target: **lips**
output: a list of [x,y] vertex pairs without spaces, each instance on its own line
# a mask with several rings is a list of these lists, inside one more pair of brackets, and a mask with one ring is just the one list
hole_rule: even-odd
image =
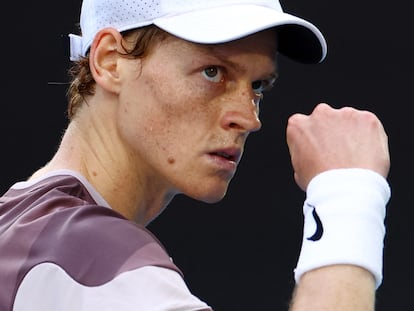
[[209,153],[212,155],[223,159],[229,161],[233,162],[238,163],[240,159],[241,153],[240,149],[236,148],[228,148],[224,149]]
[[235,157],[232,155],[228,154],[224,152],[219,152],[215,153],[212,153],[217,156],[222,157],[228,160],[233,161],[235,160]]

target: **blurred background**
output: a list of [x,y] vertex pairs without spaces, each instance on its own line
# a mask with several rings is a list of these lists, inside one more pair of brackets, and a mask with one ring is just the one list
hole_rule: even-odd
[[[262,131],[251,135],[242,162],[225,199],[218,204],[203,204],[182,196],[175,199],[167,210],[149,226],[165,246],[185,275],[186,280],[193,292],[214,307],[215,311],[286,310],[293,286],[293,272],[299,251],[302,234],[302,206],[304,194],[294,182],[285,136],[286,119],[294,112],[309,113],[317,103],[325,102],[337,107],[352,106],[373,111],[380,117],[389,136],[392,164],[389,179],[392,189],[392,197],[388,205],[387,234],[385,242],[384,281],[377,293],[377,310],[414,310],[414,302],[410,296],[414,288],[413,220],[414,213],[411,200],[414,152],[412,104],[414,61],[414,44],[412,38],[411,10],[407,1],[397,0],[392,2],[374,1],[282,0],[282,5],[286,11],[308,19],[320,28],[328,41],[328,57],[322,64],[314,65],[297,64],[280,56],[280,77],[274,90],[266,95],[261,107]],[[2,41],[0,138],[1,144],[0,179],[0,191],[3,192],[16,181],[24,179],[41,166],[54,154],[66,124],[66,72],[69,67],[66,39],[68,33],[76,32],[81,1],[46,1],[41,2],[11,3],[6,13],[13,22],[2,20]]]

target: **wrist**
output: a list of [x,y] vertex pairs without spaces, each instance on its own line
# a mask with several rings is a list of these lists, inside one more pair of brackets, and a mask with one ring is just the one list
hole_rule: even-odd
[[295,273],[295,281],[299,282],[301,275],[307,271],[329,265],[340,264],[350,264],[359,266],[371,272],[375,278],[377,287],[382,283],[382,266],[383,244],[385,233],[384,221],[386,213],[385,207],[390,197],[390,188],[384,177],[370,170],[364,169],[336,169],[321,173],[312,179],[307,188],[307,197],[303,205],[304,219],[304,225],[302,247]]

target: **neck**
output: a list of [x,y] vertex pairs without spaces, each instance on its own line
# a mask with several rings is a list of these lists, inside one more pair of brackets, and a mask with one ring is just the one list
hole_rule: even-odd
[[[159,215],[172,199],[174,195],[169,192],[167,187],[161,183],[154,183],[156,176],[137,159],[131,156],[131,152],[124,146],[114,130],[110,130],[107,123],[103,125],[100,120],[108,120],[107,118],[98,117],[87,120],[80,120],[76,119],[71,122],[65,132],[58,150],[50,162],[45,166],[33,174],[32,178],[36,178],[48,172],[59,169],[70,169],[78,172],[83,175],[111,206],[115,210],[127,218],[145,226],[152,220]],[[86,117],[82,115],[78,118]]]

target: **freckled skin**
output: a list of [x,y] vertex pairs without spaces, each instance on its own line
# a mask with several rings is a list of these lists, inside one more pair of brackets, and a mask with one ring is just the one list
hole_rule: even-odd
[[261,123],[258,117],[258,99],[263,89],[256,84],[271,85],[276,75],[276,48],[274,31],[267,30],[230,43],[214,45],[199,45],[170,36],[158,42],[144,58],[133,59],[119,54],[125,42],[119,32],[111,28],[103,30],[96,36],[89,55],[91,71],[96,82],[95,94],[86,98],[67,128],[58,151],[48,165],[35,173],[34,177],[55,169],[63,168],[77,170],[88,179],[112,207],[127,218],[145,225],[160,214],[176,194],[183,194],[203,202],[215,202],[222,199],[235,172],[249,134],[260,129]]
[[[128,219],[144,226],[160,214],[177,193],[181,193],[204,202],[215,202],[223,197],[234,174],[248,135],[261,127],[257,102],[261,95],[254,86],[265,81],[273,80],[276,74],[275,32],[265,31],[230,43],[203,47],[171,36],[158,44],[144,59],[132,59],[118,53],[123,49],[121,33],[112,28],[105,28],[97,34],[90,49],[89,64],[96,86],[94,94],[85,98],[65,132],[57,153],[47,165],[33,174],[32,179],[56,169],[71,169],[81,173],[104,198],[112,208]],[[290,117],[286,132],[287,140],[297,183],[304,191],[313,176],[327,169],[342,167],[359,167],[371,169],[387,176],[389,168],[387,136],[375,115],[348,108],[336,110],[322,103],[308,116],[297,114]],[[290,311],[306,310],[375,310],[375,280],[369,271],[354,265],[339,264],[311,270],[303,274],[295,290]],[[311,239],[318,240],[321,234],[317,232]],[[319,218],[314,212],[315,222]]]
[[[120,111],[118,123],[121,136],[138,162],[143,163],[155,174],[170,185],[172,193],[184,193],[197,199],[211,202],[222,199],[235,172],[221,171],[206,161],[206,153],[224,147],[236,147],[242,150],[248,134],[260,128],[257,107],[252,102],[252,82],[258,79],[263,79],[275,71],[275,59],[276,49],[273,31],[267,31],[233,43],[213,46],[203,46],[190,43],[173,37],[161,42],[161,46],[141,62],[137,60],[124,60],[131,69],[131,82],[126,84],[120,95],[120,103],[123,107]],[[209,81],[202,75],[203,68],[211,65],[218,65],[224,67],[223,80],[217,83]],[[225,62],[232,62],[239,67],[233,68]]]

